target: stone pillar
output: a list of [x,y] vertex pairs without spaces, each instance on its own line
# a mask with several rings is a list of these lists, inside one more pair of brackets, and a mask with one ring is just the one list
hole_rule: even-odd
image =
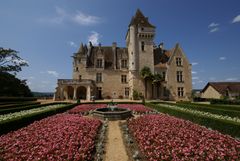
[[77,96],[77,87],[74,87],[73,98],[73,100],[76,100],[77,98],[76,94]]
[[89,102],[90,101],[91,95],[91,90],[90,86],[87,86],[87,94],[86,98]]

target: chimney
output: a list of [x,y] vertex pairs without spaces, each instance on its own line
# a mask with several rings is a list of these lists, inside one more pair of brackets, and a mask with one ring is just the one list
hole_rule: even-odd
[[159,45],[159,48],[162,50],[164,50],[164,43],[162,41]]
[[116,55],[117,49],[116,51],[117,45],[117,43],[115,42],[113,42],[112,45],[113,59],[113,69],[117,69],[117,60]]

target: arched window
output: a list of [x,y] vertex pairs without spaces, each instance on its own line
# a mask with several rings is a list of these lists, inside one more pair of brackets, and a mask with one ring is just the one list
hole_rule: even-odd
[[141,43],[141,50],[144,51],[144,48],[145,44],[143,40]]

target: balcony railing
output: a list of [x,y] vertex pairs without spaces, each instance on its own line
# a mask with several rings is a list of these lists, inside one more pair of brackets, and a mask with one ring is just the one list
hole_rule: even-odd
[[68,85],[75,84],[92,84],[95,82],[93,80],[87,79],[58,79],[58,84],[70,84]]

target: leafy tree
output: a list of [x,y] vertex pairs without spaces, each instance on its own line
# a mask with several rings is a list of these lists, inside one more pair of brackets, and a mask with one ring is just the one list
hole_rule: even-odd
[[18,52],[14,50],[10,49],[8,49],[0,48],[0,72],[16,72],[14,73],[21,71],[23,66],[28,66],[28,63],[17,55]]
[[145,66],[145,67],[142,68],[140,72],[140,76],[144,79],[145,83],[145,96],[147,99],[147,82],[148,80],[152,80],[153,76],[151,72],[150,68]]
[[9,73],[5,72],[0,72],[0,82],[1,86],[0,91],[0,96],[13,97],[20,97],[18,96],[25,97],[31,97],[32,95],[31,91],[30,90],[26,83],[26,80],[20,80],[13,75]]
[[10,49],[5,49],[0,47],[0,86],[1,84],[0,92],[0,96],[15,97],[22,96],[27,97],[32,96],[32,94],[29,88],[26,83],[26,80],[21,80],[15,77],[16,76],[9,73],[14,72],[15,75],[17,71],[18,72],[21,71],[23,66],[28,66],[27,62],[21,58],[17,55],[18,52],[14,50]]

